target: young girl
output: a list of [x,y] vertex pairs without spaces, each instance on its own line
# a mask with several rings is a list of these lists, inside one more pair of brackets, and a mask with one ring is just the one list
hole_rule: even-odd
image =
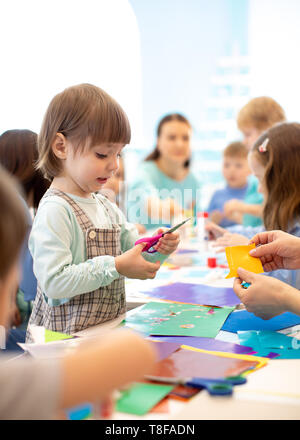
[[[49,419],[58,418],[60,411],[85,402],[94,402],[105,401],[114,389],[125,386],[132,381],[141,379],[144,374],[150,374],[155,360],[155,354],[152,347],[144,340],[132,332],[121,330],[115,330],[92,344],[84,342],[71,355],[58,359],[38,360],[23,358],[7,361],[4,349],[1,353],[0,360],[0,419]],[[2,211],[0,218],[0,323],[1,329],[8,327],[12,294],[19,281],[19,255],[26,233],[26,218],[23,205],[10,177],[4,170],[0,167],[0,204]],[[120,369],[120,358],[123,362]]]
[[143,245],[133,246],[138,237],[136,229],[133,225],[127,223],[121,211],[104,196],[96,194],[118,168],[119,157],[124,145],[130,141],[130,127],[126,115],[118,103],[102,90],[92,85],[84,84],[71,87],[54,97],[45,115],[38,142],[39,154],[38,166],[52,183],[40,204],[33,226],[29,242],[30,250],[33,256],[34,269],[38,282],[38,290],[29,325],[42,325],[48,329],[60,331],[69,334],[114,318],[125,312],[125,297],[124,276],[141,279],[154,278],[162,259],[176,249],[179,241],[178,234],[168,234],[158,242],[157,249],[163,256],[154,256],[155,262],[146,261],[142,255]]
[[[239,112],[237,118],[237,124],[239,129],[243,135],[243,142],[249,152],[254,143],[264,131],[279,123],[286,121],[285,113],[280,104],[270,97],[262,96],[251,99]],[[248,179],[248,186],[244,201],[234,199],[225,203],[224,208],[225,215],[240,223],[244,226],[260,226],[261,224],[263,197],[258,191],[258,183],[256,177],[252,175]]]
[[[283,123],[273,127],[262,134],[255,143],[249,155],[249,163],[252,170],[259,182],[259,190],[263,193],[265,200],[263,211],[264,227],[249,227],[235,226],[228,228],[228,232],[216,225],[208,225],[207,228],[216,239],[217,234],[221,235],[216,242],[216,246],[230,246],[247,244],[252,236],[264,229],[268,230],[277,229],[288,232],[293,235],[300,236],[300,190],[299,186],[300,166],[300,123]],[[300,271],[275,271],[270,274],[282,280],[295,287],[300,288]]]
[[128,217],[130,221],[141,223],[148,229],[161,226],[165,226],[171,223],[174,217],[181,217],[185,209],[191,211],[196,202],[197,192],[200,187],[199,183],[196,178],[190,170],[191,152],[191,148],[190,143],[192,131],[190,123],[185,117],[180,114],[169,114],[162,119],[159,124],[157,130],[157,144],[154,150],[145,160],[139,168],[129,190],[128,203]]

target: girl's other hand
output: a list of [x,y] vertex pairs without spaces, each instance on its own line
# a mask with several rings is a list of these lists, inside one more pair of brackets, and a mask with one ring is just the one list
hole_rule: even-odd
[[[168,255],[175,251],[177,248],[180,241],[179,233],[176,230],[175,232],[166,234],[161,238],[160,238],[158,242],[154,247],[157,251],[161,253],[161,254]],[[157,230],[157,232],[153,235],[157,235],[165,232],[169,229],[163,228],[161,228]]]
[[157,271],[160,267],[160,262],[158,261],[155,263],[149,262],[144,259],[142,255],[143,248],[145,247],[147,243],[140,243],[124,253],[122,255],[115,257],[115,266],[117,271],[128,278],[140,279],[144,280],[149,278],[154,279]]

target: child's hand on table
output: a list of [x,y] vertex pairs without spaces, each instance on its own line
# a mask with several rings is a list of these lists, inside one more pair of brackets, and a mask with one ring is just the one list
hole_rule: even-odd
[[[176,230],[175,232],[166,234],[161,238],[160,238],[158,242],[154,247],[158,252],[165,255],[169,255],[170,254],[176,250],[180,241],[179,233]],[[161,228],[156,231],[154,235],[157,235],[165,232],[169,229],[165,228]]]

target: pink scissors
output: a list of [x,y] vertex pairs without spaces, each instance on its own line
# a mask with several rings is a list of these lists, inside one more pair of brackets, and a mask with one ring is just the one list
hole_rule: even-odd
[[162,237],[166,234],[174,232],[176,230],[192,218],[193,217],[191,217],[173,227],[165,232],[152,237],[148,237],[142,238],[136,241],[135,244],[136,245],[140,243],[147,243],[147,245],[143,248],[142,252],[154,253],[158,251],[154,250],[156,249],[150,250],[159,240]]

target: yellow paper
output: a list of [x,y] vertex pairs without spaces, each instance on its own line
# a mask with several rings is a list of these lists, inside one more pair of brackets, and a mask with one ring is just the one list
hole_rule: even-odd
[[215,351],[212,351],[203,349],[195,348],[190,346],[182,345],[181,348],[182,348],[194,351],[202,352],[222,357],[226,357],[240,359],[248,361],[253,361],[258,363],[254,369],[246,371],[245,373],[242,373],[242,376],[246,375],[259,369],[265,366],[268,362],[268,358],[260,357],[251,355],[247,355],[231,353]]
[[226,278],[238,277],[237,269],[240,267],[251,272],[256,273],[260,273],[264,272],[260,259],[253,257],[249,255],[249,251],[255,247],[254,242],[253,244],[244,246],[234,246],[225,248],[226,256],[230,271]]

